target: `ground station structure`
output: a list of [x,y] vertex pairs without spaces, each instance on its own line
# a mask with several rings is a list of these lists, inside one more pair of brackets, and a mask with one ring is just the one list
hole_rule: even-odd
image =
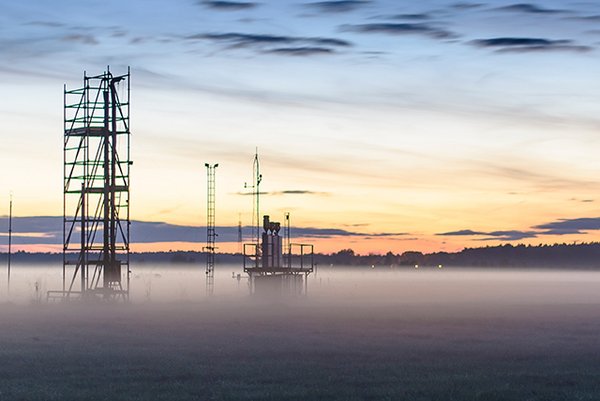
[[48,298],[79,298],[128,299],[130,283],[129,255],[130,247],[130,170],[132,163],[130,156],[130,71],[122,75],[114,75],[109,69],[100,75],[90,76],[84,73],[83,87],[72,90],[64,89],[64,154],[63,249],[63,281],[62,290],[48,291]]
[[[292,295],[307,295],[308,277],[314,270],[314,248],[312,244],[296,243],[291,243],[290,214],[286,212],[284,231],[285,237],[280,237],[281,223],[271,220],[269,215],[263,215],[261,235],[261,225],[257,222],[253,229],[253,242],[243,244],[243,270],[248,276],[250,294],[271,296]],[[253,216],[260,216],[260,185],[262,178],[259,168],[258,152],[254,159],[253,175],[254,179],[253,185],[245,187],[253,189]]]

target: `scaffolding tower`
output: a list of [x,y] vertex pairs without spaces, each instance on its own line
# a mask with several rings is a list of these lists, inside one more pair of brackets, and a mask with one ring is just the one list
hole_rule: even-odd
[[63,281],[62,291],[48,291],[48,298],[79,298],[129,299],[130,269],[129,261],[130,239],[130,170],[132,163],[130,157],[130,71],[123,75],[113,75],[109,68],[103,74],[92,76],[84,75],[82,88],[71,90],[64,89],[64,128]]
[[217,236],[215,226],[215,170],[218,166],[218,164],[211,165],[206,162],[205,166],[207,169],[207,222],[206,226],[207,230],[207,242],[204,250],[206,253],[206,292],[207,296],[212,296],[214,292],[214,277],[215,255],[215,244]]

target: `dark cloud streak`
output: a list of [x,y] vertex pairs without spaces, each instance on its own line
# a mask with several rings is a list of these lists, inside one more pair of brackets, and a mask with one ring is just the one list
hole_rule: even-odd
[[567,13],[568,11],[564,10],[543,8],[533,4],[527,3],[517,3],[512,5],[495,8],[494,10],[501,11],[521,13],[532,14],[556,14]]
[[589,231],[596,231],[600,230],[600,217],[593,217],[589,218],[561,219],[548,223],[537,225],[532,227],[533,231],[521,231],[517,230],[503,231],[484,232],[467,229],[435,234],[439,236],[485,236],[478,241],[489,241],[493,240],[514,241],[529,238],[537,238],[542,236],[555,235],[560,235],[585,234]]
[[480,241],[490,241],[494,240],[509,241],[515,241],[528,238],[533,238],[537,237],[538,233],[533,231],[521,231],[517,230],[501,231],[483,232],[466,229],[462,230],[442,233],[435,234],[438,236],[484,236],[485,238],[477,239]]
[[[177,225],[161,222],[154,222],[132,221],[131,232],[132,243],[179,242],[206,242],[206,227],[200,226],[193,226]],[[63,221],[61,217],[17,217],[13,218],[13,241],[14,245],[36,244],[57,245],[62,243],[62,227]],[[292,227],[292,233],[293,237],[314,238],[359,237],[392,237],[408,235],[406,233],[392,232],[366,233],[334,228]],[[221,226],[216,228],[218,235],[218,240],[222,242],[237,242],[238,226]],[[7,216],[0,217],[0,224],[7,225]],[[242,228],[244,233],[250,233],[252,228],[248,226]]]
[[432,25],[424,23],[368,23],[370,24],[347,25],[343,25],[339,28],[344,31],[368,34],[406,35],[419,35],[437,39],[450,39],[457,38],[458,35],[450,31],[436,27]]
[[556,40],[541,38],[515,37],[496,37],[498,38],[479,39],[468,42],[473,46],[481,48],[489,48],[493,49],[497,52],[503,53],[507,53],[511,52],[515,53],[559,51],[580,52],[592,51],[592,47],[575,44],[573,41],[564,39]]
[[[310,195],[327,196],[330,194],[326,192],[321,192],[306,190],[282,190],[284,191],[260,192],[260,195]],[[237,195],[248,196],[254,195],[252,192],[238,192]]]
[[324,1],[308,3],[304,4],[305,7],[313,9],[319,11],[323,13],[344,13],[353,11],[371,3],[367,1],[355,0],[338,0],[336,1]]
[[334,54],[336,51],[330,48],[320,47],[285,47],[283,48],[277,48],[268,50],[264,52],[270,54],[290,56],[300,56],[304,57],[309,56]]
[[200,2],[200,4],[208,8],[219,11],[237,11],[251,9],[258,7],[260,3],[250,2],[226,1],[211,1],[205,0]]
[[354,46],[351,42],[342,39],[322,37],[310,37],[288,36],[264,34],[251,34],[232,32],[224,33],[209,33],[197,34],[186,37],[189,40],[203,40],[228,46],[230,48],[253,49],[264,54],[275,54],[291,56],[308,56],[332,54],[335,52],[334,48],[347,47]]
[[546,230],[543,234],[553,235],[580,234],[586,231],[600,230],[600,217],[593,217],[591,218],[562,219],[552,222],[539,225],[534,227],[535,229]]

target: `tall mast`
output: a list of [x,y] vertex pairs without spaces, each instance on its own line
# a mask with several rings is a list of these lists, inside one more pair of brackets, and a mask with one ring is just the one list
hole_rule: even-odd
[[260,213],[260,184],[262,180],[262,176],[260,173],[260,168],[258,155],[258,151],[256,150],[255,156],[253,164],[253,176],[254,182],[253,186],[254,190],[254,197],[255,208],[253,212],[253,233],[254,241],[258,246],[260,242],[260,228],[261,224]]
[[11,256],[12,234],[12,207],[13,203],[12,196],[12,192],[10,196],[9,207],[9,216],[8,239],[8,256],[7,261],[8,259],[7,266],[7,290],[9,294],[10,292],[11,267]]
[[241,253],[239,254],[243,253],[243,244],[242,246],[243,239],[242,228],[241,213],[239,214],[238,227],[238,251]]
[[207,253],[206,274],[206,292],[207,296],[212,296],[214,292],[214,277],[215,255],[215,244],[216,240],[215,217],[215,170],[218,166],[218,164],[211,165],[206,162],[205,166],[207,169],[207,222],[206,226],[207,230],[207,243],[205,249]]

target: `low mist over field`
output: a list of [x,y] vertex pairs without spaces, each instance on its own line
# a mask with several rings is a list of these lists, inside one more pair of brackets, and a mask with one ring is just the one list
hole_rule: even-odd
[[[160,265],[133,268],[131,304],[34,304],[30,286],[24,284],[14,289],[15,302],[0,305],[1,400],[125,399],[130,400],[231,399],[235,400],[328,399],[494,400],[517,399],[546,400],[573,399],[594,400],[600,388],[600,344],[599,273],[546,271],[481,271],[453,269],[384,270],[372,269],[320,269],[316,276],[309,276],[308,297],[269,299],[248,296],[244,278],[239,282],[231,276],[238,266],[218,266],[214,297],[205,298],[202,269]],[[25,282],[41,281],[46,288],[60,281],[60,269],[17,266],[15,275]]]

